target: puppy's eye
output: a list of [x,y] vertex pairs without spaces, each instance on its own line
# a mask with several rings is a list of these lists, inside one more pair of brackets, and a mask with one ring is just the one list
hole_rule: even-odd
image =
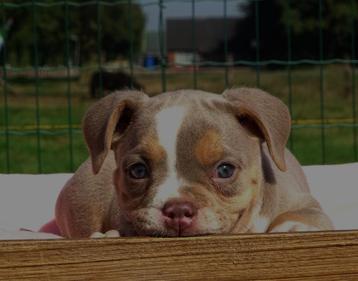
[[235,171],[235,166],[229,163],[222,163],[216,167],[215,173],[215,177],[218,178],[222,178],[224,179],[232,177]]
[[142,163],[136,163],[132,165],[128,168],[128,173],[131,178],[136,179],[143,179],[148,177],[149,176],[149,172],[148,169],[146,165]]

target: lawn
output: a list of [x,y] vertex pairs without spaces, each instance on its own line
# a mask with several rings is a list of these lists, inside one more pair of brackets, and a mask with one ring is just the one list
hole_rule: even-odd
[[[9,131],[9,140],[7,149],[5,129],[5,100],[2,86],[0,90],[0,166],[0,172],[7,172],[7,162],[11,173],[37,173],[68,172],[76,168],[87,156],[87,151],[83,142],[80,126],[82,117],[85,111],[94,100],[89,99],[88,84],[90,73],[89,69],[83,69],[79,78],[70,81],[49,79],[38,81],[37,90],[35,81],[14,79],[9,81],[10,93],[7,100],[7,111]],[[324,66],[322,76],[319,68],[305,67],[292,68],[290,77],[287,69],[273,70],[262,69],[258,74],[253,68],[229,68],[229,87],[242,86],[258,86],[282,99],[285,103],[289,105],[289,91],[292,95],[290,108],[293,119],[292,135],[288,145],[302,164],[319,164],[323,163],[322,134],[324,135],[325,149],[324,148],[325,163],[342,163],[355,161],[354,157],[352,115],[352,77],[348,77],[342,65]],[[225,70],[218,68],[202,68],[197,71],[197,88],[221,94],[225,88]],[[180,70],[167,70],[166,75],[167,91],[193,87],[193,74],[191,70],[182,69]],[[139,70],[134,72],[136,79],[144,86],[147,93],[153,95],[162,92],[161,71],[147,71]],[[323,132],[320,126],[321,108],[321,88],[323,92],[323,107],[327,125]],[[68,126],[70,119],[72,124],[72,138]],[[38,94],[38,107],[36,107],[36,90]],[[40,132],[37,131],[37,119],[40,125]]]

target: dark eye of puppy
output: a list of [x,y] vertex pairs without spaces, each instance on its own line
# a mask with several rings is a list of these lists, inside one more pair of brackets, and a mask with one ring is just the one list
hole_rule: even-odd
[[132,165],[128,168],[128,173],[131,178],[136,179],[143,179],[148,177],[149,176],[149,172],[148,169],[146,165],[142,163],[136,163]]
[[235,171],[235,166],[229,163],[222,163],[216,167],[215,176],[217,178],[222,178],[224,179],[232,177]]

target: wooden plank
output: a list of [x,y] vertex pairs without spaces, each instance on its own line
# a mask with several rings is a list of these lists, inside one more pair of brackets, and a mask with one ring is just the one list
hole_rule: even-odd
[[17,241],[0,241],[0,280],[161,280],[345,280],[358,280],[358,231],[338,231],[333,232],[295,233],[260,235],[211,236],[190,238],[128,238],[106,239],[57,240]]

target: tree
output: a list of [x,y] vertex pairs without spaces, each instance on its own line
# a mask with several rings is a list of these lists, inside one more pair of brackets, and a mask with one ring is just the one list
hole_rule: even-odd
[[[285,29],[280,19],[282,14],[282,10],[278,2],[268,0],[270,1],[253,1],[245,2],[239,5],[239,9],[244,13],[244,16],[239,23],[237,36],[234,39],[235,43],[233,44],[238,53],[243,55],[241,59],[251,60],[255,61],[258,57],[261,60],[276,59],[282,59],[287,57],[287,53],[283,51],[282,45],[285,40]],[[257,58],[257,49],[258,51],[258,56]]]
[[[137,4],[129,5],[126,1],[119,5],[99,7],[95,5],[86,6],[79,10],[74,17],[74,28],[79,39],[81,50],[81,57],[82,61],[87,61],[97,52],[97,48],[101,47],[106,59],[112,59],[119,56],[129,58],[132,46],[133,55],[138,54],[141,48],[141,43],[145,20],[141,7]],[[98,35],[99,29],[100,41],[96,41]],[[99,13],[96,12],[98,7]]]
[[[291,1],[293,3],[289,6],[287,0],[279,0],[282,11],[281,21],[285,24],[290,24],[296,42],[302,43],[302,49],[310,50],[313,42],[315,42],[319,53],[320,28],[322,32],[322,54],[324,58],[344,58],[349,57],[352,51],[351,47],[352,39],[352,31],[353,25],[357,18],[357,12],[355,4],[355,0],[349,1],[341,1],[327,0],[321,1],[321,5],[319,0]],[[316,58],[320,56],[318,54]],[[321,8],[321,17],[320,15]]]
[[[243,12],[243,16],[239,23],[236,36],[230,43],[231,47],[236,54],[236,59],[241,59],[256,60],[257,49],[260,60],[268,60],[272,59],[287,60],[289,56],[288,36],[290,33],[291,45],[291,59],[319,59],[321,54],[324,59],[331,58],[345,58],[351,54],[352,32],[352,27],[357,18],[357,10],[355,6],[355,0],[347,1],[321,0],[322,7],[319,0],[292,1],[286,0],[268,0],[260,1],[256,0],[254,1],[247,1],[239,5],[239,9]],[[356,35],[355,43],[357,46],[358,40]],[[258,40],[255,39],[258,31]],[[321,9],[321,19],[320,16],[320,7]],[[259,17],[255,17],[258,13]]]
[[[34,63],[35,47],[35,40],[37,48],[38,60],[39,65],[66,63],[66,43],[70,44],[70,55],[73,54],[75,48],[80,48],[80,58],[82,64],[86,63],[97,56],[99,47],[103,57],[107,60],[113,59],[118,57],[129,58],[131,47],[135,56],[140,50],[142,35],[144,28],[145,19],[140,6],[135,3],[130,5],[126,0],[115,5],[101,5],[96,2],[90,2],[82,0],[75,1],[75,5],[66,6],[66,1],[61,4],[54,0],[47,0],[45,5],[36,5],[35,13],[32,5],[19,8],[5,8],[5,18],[11,18],[14,23],[8,35],[6,44],[9,58],[11,63],[22,64]],[[21,3],[21,1],[12,1],[12,3]],[[68,26],[68,30],[66,34],[66,26]]]

